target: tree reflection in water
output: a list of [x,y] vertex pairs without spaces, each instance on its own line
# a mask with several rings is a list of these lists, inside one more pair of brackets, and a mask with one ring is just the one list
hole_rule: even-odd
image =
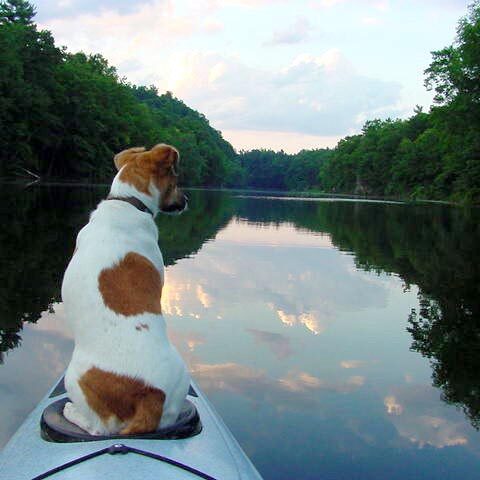
[[431,359],[433,385],[442,389],[442,399],[448,403],[454,404],[460,407],[470,420],[472,425],[478,430],[480,426],[480,318],[477,314],[474,318],[472,310],[463,305],[456,305],[451,300],[446,303],[444,298],[439,301],[420,295],[420,308],[418,312],[414,309],[410,315],[408,331],[413,335],[412,349]]
[[21,340],[19,333],[24,322],[37,322],[42,311],[51,310],[53,303],[60,301],[60,288],[63,272],[74,248],[75,236],[78,227],[88,219],[89,206],[94,205],[103,192],[99,189],[57,188],[26,188],[3,185],[0,194],[0,218],[2,225],[0,232],[0,364],[3,360],[3,355],[10,349],[18,346]]
[[[89,188],[63,186],[30,188],[3,185],[0,194],[0,220],[3,226],[0,230],[0,338],[0,364],[6,351],[18,346],[21,341],[20,331],[24,322],[36,323],[43,311],[52,311],[54,302],[60,302],[60,291],[63,274],[74,248],[76,235],[87,221],[89,214],[108,191],[107,187]],[[190,209],[180,217],[159,216],[160,243],[164,256],[165,265],[171,265],[178,259],[192,255],[198,251],[202,244],[217,233],[219,229],[226,225],[232,214],[230,197],[225,194],[203,195],[199,192],[190,192]]]
[[410,205],[337,202],[281,202],[261,202],[246,198],[239,209],[243,217],[261,222],[291,222],[297,227],[328,234],[338,249],[354,253],[357,267],[367,271],[392,273],[400,276],[408,289],[410,285],[418,285],[420,308],[418,312],[413,309],[408,319],[408,330],[413,339],[412,349],[431,359],[434,386],[441,388],[443,400],[462,408],[475,428],[480,428],[480,210],[440,205]]

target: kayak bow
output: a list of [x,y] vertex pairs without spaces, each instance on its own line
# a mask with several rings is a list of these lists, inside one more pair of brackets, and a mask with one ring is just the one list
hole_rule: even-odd
[[62,378],[27,418],[0,453],[0,478],[7,480],[40,480],[46,478],[67,480],[104,479],[142,479],[147,480],[160,478],[222,480],[262,480],[260,475],[205,396],[196,385],[192,384],[182,412],[175,426],[149,434],[131,436],[93,437],[69,422],[62,416],[63,406],[67,399]]

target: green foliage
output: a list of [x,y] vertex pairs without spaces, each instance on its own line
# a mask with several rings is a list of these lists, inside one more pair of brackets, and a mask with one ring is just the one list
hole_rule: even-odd
[[316,150],[303,150],[292,156],[282,151],[262,150],[242,151],[239,155],[240,165],[244,172],[242,181],[233,184],[240,187],[245,186],[260,189],[288,190],[303,191],[313,188],[319,188],[318,173],[322,165],[330,155],[331,151],[327,149],[320,149]]
[[23,0],[9,0],[0,2],[0,25],[10,24],[13,23],[17,24],[30,25],[32,24],[32,20],[36,13],[34,6],[27,1]]
[[167,92],[160,95],[155,87],[133,86],[118,77],[116,70],[101,55],[70,54],[56,46],[49,31],[38,31],[33,19],[36,9],[26,0],[7,0],[0,3],[0,146],[1,152],[0,177],[10,177],[29,171],[46,178],[102,182],[110,180],[114,172],[112,156],[124,148],[141,145],[149,147],[159,142],[172,143],[180,149],[182,160],[180,182],[185,185],[195,185],[302,191],[313,190],[335,193],[480,202],[480,0],[471,5],[467,16],[459,21],[455,44],[433,53],[433,60],[426,72],[426,87],[435,90],[436,105],[428,114],[416,107],[412,116],[405,120],[373,120],[366,122],[361,134],[347,137],[340,141],[335,149],[304,150],[294,155],[262,149],[236,154],[231,146],[203,115],[193,110]]
[[181,182],[193,185],[229,185],[239,177],[239,163],[233,149],[201,114],[191,109],[168,93],[160,96],[155,88],[131,86],[118,77],[116,70],[100,55],[70,54],[56,47],[49,31],[39,31],[32,21],[35,11],[32,5],[22,0],[10,0],[0,4],[0,147],[2,154],[0,165],[0,177],[10,177],[29,170],[45,178],[96,181],[109,181],[114,171],[112,159],[115,153],[130,146],[143,145],[149,147],[160,142],[172,143],[180,149],[183,161]]

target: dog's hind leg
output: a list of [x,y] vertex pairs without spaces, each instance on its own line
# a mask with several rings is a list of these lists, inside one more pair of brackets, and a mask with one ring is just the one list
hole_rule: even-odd
[[95,427],[92,423],[88,421],[85,417],[75,406],[72,402],[67,402],[64,407],[63,414],[66,419],[70,422],[76,425],[87,432],[92,435],[101,435],[103,432],[99,429]]
[[152,388],[152,389],[144,394],[138,401],[135,406],[135,412],[125,427],[119,432],[123,435],[128,435],[132,434],[153,432],[158,429],[163,411],[163,407],[165,400],[165,395],[162,390]]

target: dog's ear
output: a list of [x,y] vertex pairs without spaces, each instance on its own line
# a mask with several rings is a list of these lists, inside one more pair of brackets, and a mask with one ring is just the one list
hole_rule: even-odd
[[158,144],[152,148],[150,152],[151,156],[151,160],[155,163],[158,169],[163,175],[168,174],[173,174],[174,176],[178,176],[179,152],[173,147],[169,145],[163,144]]
[[118,171],[128,162],[135,159],[140,153],[145,152],[145,147],[133,147],[122,151],[114,156],[114,163]]

